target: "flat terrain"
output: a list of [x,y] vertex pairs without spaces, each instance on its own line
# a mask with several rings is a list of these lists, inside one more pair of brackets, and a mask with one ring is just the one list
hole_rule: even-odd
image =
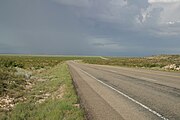
[[[180,119],[179,115],[180,107],[179,100],[180,102],[180,84],[179,82],[180,76],[179,72],[180,68],[180,55],[163,55],[150,57],[136,58],[113,57],[89,56],[84,57],[80,56],[57,56],[39,55],[35,56],[29,55],[0,55],[0,119],[5,120],[16,120],[25,119],[29,120],[34,119],[49,119],[53,120],[60,119],[74,119],[79,120],[84,119],[84,112],[79,103],[79,99],[75,91],[71,77],[73,77],[75,86],[82,105],[85,109],[88,119],[113,120],[131,120],[166,119]],[[68,61],[69,67],[66,65],[65,61]],[[161,70],[159,71],[152,71],[151,69]],[[80,63],[88,63],[90,64],[78,64]],[[172,71],[170,72],[160,72],[162,71]],[[79,63],[73,62],[72,60],[79,62]],[[70,76],[69,69],[71,74]]]
[[79,104],[78,97],[75,91],[69,71],[68,66],[63,62],[67,60],[78,59],[73,57],[58,57],[36,56],[0,56],[0,120],[60,120],[64,119],[69,120],[84,120],[84,113]]
[[166,71],[180,71],[180,55],[155,55],[157,56],[143,57],[92,57],[87,59],[83,59],[83,62],[91,64],[108,65],[116,66],[133,67],[153,69],[157,70]]
[[74,81],[83,106],[84,106],[87,113],[87,117],[90,119],[105,120],[117,119],[118,120],[167,120],[180,120],[180,73],[165,72],[155,71],[136,68],[117,67],[101,65],[94,65],[78,63],[72,61],[68,63],[69,67]]

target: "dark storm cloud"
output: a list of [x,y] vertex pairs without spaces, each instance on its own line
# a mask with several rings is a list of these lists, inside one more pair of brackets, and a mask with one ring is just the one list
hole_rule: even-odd
[[[177,3],[175,4],[171,3],[169,6],[169,1],[165,6],[164,4],[138,0],[137,1],[129,0],[76,0],[23,0],[5,0],[0,2],[0,53],[17,53],[40,54],[49,54],[96,55],[118,55],[135,56],[168,53],[180,53],[179,47],[180,43],[179,39],[180,29],[179,23],[180,19],[177,16],[179,15],[177,11],[180,10]],[[174,11],[177,15],[169,17],[171,12],[169,11]]]

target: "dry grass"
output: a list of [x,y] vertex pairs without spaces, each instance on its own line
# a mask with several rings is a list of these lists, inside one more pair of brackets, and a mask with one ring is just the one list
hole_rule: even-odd
[[120,66],[133,67],[149,68],[163,70],[170,70],[174,71],[177,69],[165,69],[165,66],[175,64],[177,68],[180,66],[180,55],[157,55],[159,56],[143,57],[106,57],[109,59],[96,58],[96,57],[89,59],[83,59],[83,62],[93,64],[110,65]]
[[72,82],[67,66],[62,62],[64,61],[74,59],[80,59],[73,57],[45,57],[19,56],[21,57],[15,56],[0,56],[0,119],[5,120],[9,120],[40,119],[54,120],[59,119],[83,119],[83,113],[81,109],[75,106],[78,102],[78,99],[73,87]]

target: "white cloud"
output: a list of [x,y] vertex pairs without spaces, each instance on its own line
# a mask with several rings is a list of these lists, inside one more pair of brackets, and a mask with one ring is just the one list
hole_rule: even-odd
[[[158,34],[158,30],[160,33],[159,35],[163,35],[163,31],[165,32],[164,33],[174,34],[174,31],[172,27],[175,27],[175,30],[180,29],[179,26],[175,26],[174,24],[178,21],[180,21],[180,13],[179,15],[180,7],[180,0],[143,0],[145,1],[139,0],[134,1],[132,0],[52,0],[57,2],[61,4],[70,6],[81,7],[76,9],[78,10],[76,11],[81,19],[83,18],[92,20],[100,23],[111,24],[118,29],[119,28],[121,29],[122,27],[131,30],[139,30],[144,29],[153,33],[157,33]],[[168,29],[169,25],[171,25],[171,29]],[[165,26],[166,30],[162,30],[164,29]],[[155,32],[152,31],[155,29]]]
[[111,0],[110,3],[111,5],[116,6],[122,6],[120,7],[125,6],[127,5],[127,1],[125,0]]
[[163,23],[171,21],[179,21],[180,19],[180,13],[179,15],[180,7],[180,2],[178,3],[174,3],[168,4],[162,5],[164,4],[156,6],[158,7],[158,6],[163,8],[163,10],[160,17],[161,17],[161,22]]
[[169,21],[171,22],[168,22],[166,23],[171,25],[176,23],[173,21]]
[[180,21],[170,21],[165,24],[170,25],[180,24]]
[[169,3],[176,2],[180,2],[180,0],[148,0],[149,3]]

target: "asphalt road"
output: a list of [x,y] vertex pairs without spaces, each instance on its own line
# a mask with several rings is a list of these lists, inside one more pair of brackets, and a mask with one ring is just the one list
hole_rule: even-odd
[[148,70],[143,69],[119,67],[96,65],[82,64],[70,61],[68,63],[72,77],[81,101],[82,106],[85,108],[87,115],[87,119],[100,120],[180,120],[180,73],[165,72]]

